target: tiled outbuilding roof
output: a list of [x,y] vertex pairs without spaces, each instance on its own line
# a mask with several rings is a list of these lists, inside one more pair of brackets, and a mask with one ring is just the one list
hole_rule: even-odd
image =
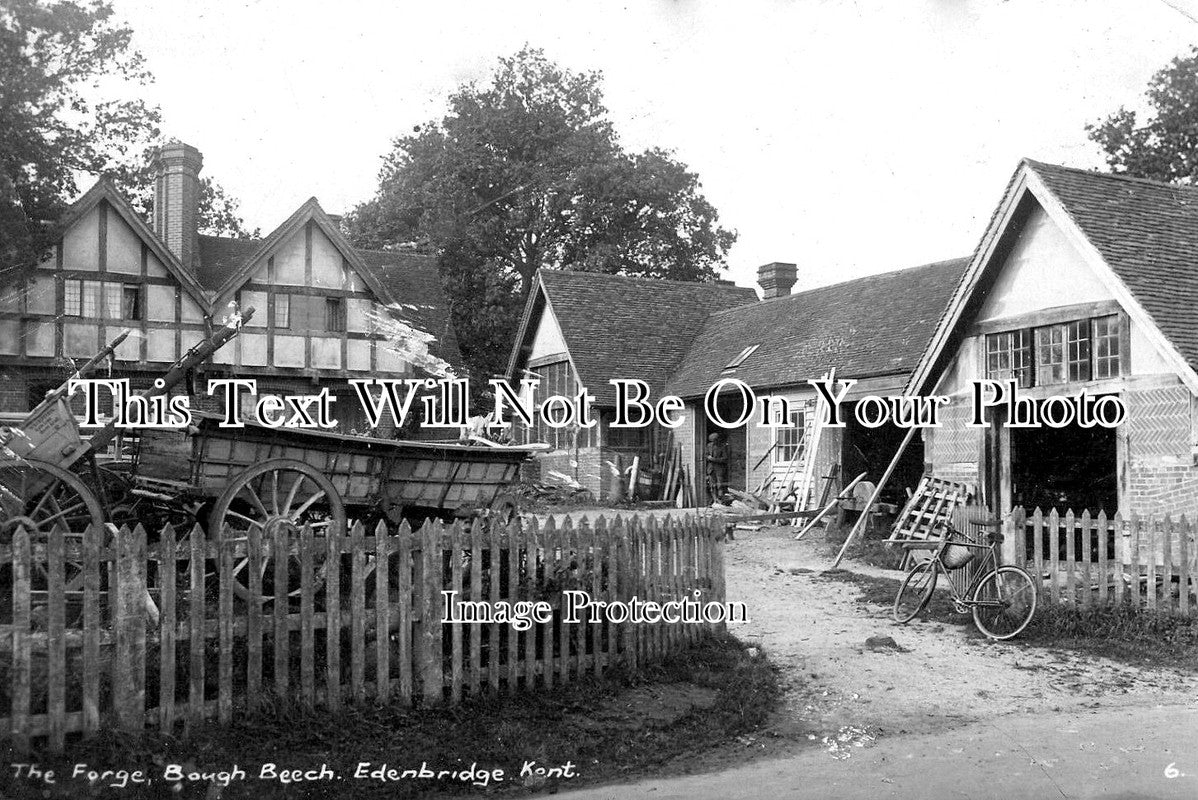
[[[755,388],[789,386],[820,377],[832,367],[842,379],[905,374],[914,367],[969,260],[962,258],[866,277],[711,314],[667,383],[664,391],[686,397],[698,397],[722,377],[735,377]],[[736,369],[725,369],[746,347],[759,345]]]
[[634,378],[646,381],[657,394],[711,313],[756,301],[756,290],[724,283],[695,283],[560,270],[542,270],[539,275],[581,381],[601,406],[614,403],[614,388],[607,382],[613,378]]

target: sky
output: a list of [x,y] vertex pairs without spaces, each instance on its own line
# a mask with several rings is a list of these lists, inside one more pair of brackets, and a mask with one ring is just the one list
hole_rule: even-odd
[[312,195],[331,213],[343,213],[373,194],[381,161],[393,138],[445,113],[447,95],[462,82],[485,82],[497,59],[530,44],[569,69],[603,71],[607,108],[628,149],[667,148],[697,173],[723,224],[739,232],[724,277],[754,286],[757,266],[776,260],[798,264],[798,290],[971,253],[1021,157],[1087,168],[1104,165],[1084,128],[1122,106],[1138,109],[1151,74],[1198,42],[1198,0],[903,0],[784,0],[585,2],[409,2],[371,0],[113,0],[117,15],[129,24],[156,82],[144,92],[163,109],[165,135],[193,144],[204,153],[204,171],[240,201],[245,221],[267,233]]

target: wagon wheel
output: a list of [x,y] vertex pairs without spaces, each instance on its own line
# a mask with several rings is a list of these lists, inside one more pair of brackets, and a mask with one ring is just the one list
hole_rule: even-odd
[[[18,464],[8,464],[0,467],[0,542],[10,542],[18,529],[23,527],[29,533],[31,544],[46,546],[51,530],[62,531],[66,545],[81,550],[85,533],[89,525],[104,526],[104,512],[96,496],[77,475],[56,465],[35,459],[26,459]],[[64,589],[67,594],[80,594],[83,587],[83,563],[68,560],[64,565]],[[48,592],[48,564],[38,558],[33,565],[33,591],[43,593]]]
[[[328,478],[303,462],[286,459],[274,459],[255,466],[239,474],[218,497],[209,519],[210,531],[219,530],[222,525],[227,526],[228,536],[237,541],[248,541],[251,529],[259,530],[263,544],[263,557],[261,565],[261,595],[251,593],[247,557],[239,557],[234,564],[234,592],[245,600],[265,603],[275,598],[274,561],[269,555],[271,547],[278,536],[291,536],[297,542],[299,532],[306,523],[317,533],[345,532],[346,514],[343,502]],[[287,596],[294,597],[300,594],[300,565],[298,556],[289,556]],[[324,567],[314,570],[313,589],[324,584]]]

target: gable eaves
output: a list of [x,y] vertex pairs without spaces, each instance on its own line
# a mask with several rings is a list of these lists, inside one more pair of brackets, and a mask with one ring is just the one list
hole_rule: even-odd
[[1022,201],[1030,196],[1059,228],[1132,320],[1192,391],[1198,394],[1198,375],[1096,248],[1061,201],[1048,187],[1036,172],[1034,162],[1023,158],[1013,176],[970,262],[939,321],[928,345],[911,374],[904,391],[908,395],[924,394],[939,381],[947,365],[942,360],[949,345],[959,341],[959,331],[967,323],[964,314],[983,277],[988,271]]
[[213,305],[210,297],[198,280],[183,264],[133,208],[127,199],[118,191],[108,178],[102,178],[67,210],[62,222],[64,236],[66,230],[82,218],[102,201],[106,201],[172,275],[177,279],[182,287],[207,315],[211,315]]
[[[534,284],[525,303],[505,374],[506,381],[512,381],[529,333],[535,306],[539,300],[543,303],[543,308],[548,308],[547,290],[542,280],[540,271],[537,272]],[[542,309],[541,316],[545,313]]]
[[313,222],[332,243],[351,268],[359,275],[370,290],[383,305],[390,306],[399,301],[392,295],[375,272],[361,257],[321,207],[316,198],[311,197],[264,239],[256,252],[230,276],[215,293],[213,304],[214,308],[230,299],[277,250],[285,242],[293,235],[298,234],[309,221]]
[[1114,271],[1065,206],[1040,178],[1032,164],[1028,164],[1025,159],[1025,166],[1029,171],[1027,184],[1028,190],[1065,234],[1067,238],[1094,270],[1099,279],[1114,296],[1130,319],[1183,381],[1192,392],[1198,395],[1198,375],[1174,344],[1164,333],[1120,276]]

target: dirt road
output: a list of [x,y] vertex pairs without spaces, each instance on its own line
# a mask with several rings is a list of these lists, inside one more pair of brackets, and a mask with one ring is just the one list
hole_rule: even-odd
[[900,736],[857,751],[851,759],[836,760],[814,749],[775,759],[761,759],[715,772],[594,788],[557,795],[564,800],[624,800],[643,797],[664,800],[752,800],[763,796],[783,800],[851,800],[968,798],[974,800],[1106,798],[1117,800],[1192,800],[1198,793],[1198,710],[1174,707],[1140,710],[1123,707],[1096,711],[1048,713],[1035,716],[1007,716],[969,725],[947,733]]
[[[747,602],[752,621],[732,631],[745,640],[760,643],[785,675],[789,695],[779,723],[787,732],[805,732],[822,738],[852,727],[880,736],[929,731],[1009,714],[1193,703],[1198,697],[1198,679],[1171,669],[1148,670],[1103,659],[1019,644],[990,642],[970,627],[918,621],[900,627],[891,622],[889,606],[862,606],[856,587],[818,575],[831,562],[815,541],[794,542],[786,528],[744,534],[727,547],[729,597]],[[902,650],[867,648],[866,639],[889,635]],[[850,562],[852,571],[896,578],[897,573]]]
[[[751,621],[732,629],[743,640],[761,645],[782,672],[787,697],[771,729],[744,741],[744,755],[760,751],[771,755],[741,766],[725,754],[712,760],[709,773],[589,790],[578,797],[751,797],[766,783],[793,797],[1066,797],[1111,796],[1104,787],[1121,787],[1125,797],[1196,796],[1198,787],[1198,678],[1171,668],[1144,668],[1049,648],[989,642],[971,627],[919,621],[900,627],[891,622],[889,605],[863,605],[855,585],[821,576],[831,559],[817,541],[793,542],[791,529],[745,533],[727,546],[728,597],[747,603]],[[850,562],[852,571],[891,578],[899,574]],[[1186,777],[1168,781],[1161,776],[1172,761]],[[898,648],[866,645],[869,638],[889,636]],[[1023,788],[1003,793],[997,787],[1010,779]]]

